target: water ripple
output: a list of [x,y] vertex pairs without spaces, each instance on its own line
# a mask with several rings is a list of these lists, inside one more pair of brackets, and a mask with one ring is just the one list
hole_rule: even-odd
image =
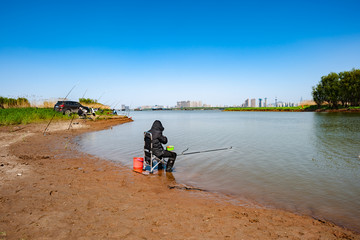
[[111,130],[85,134],[79,137],[79,141],[83,151],[120,163],[131,168],[132,158],[143,155],[143,132],[149,129],[155,119],[160,119],[165,127],[164,133],[169,139],[169,144],[175,146],[175,151],[179,153],[188,148],[188,152],[233,146],[231,150],[183,156],[179,156],[176,162],[174,176],[177,182],[257,201],[262,204],[307,214],[327,219],[356,230],[360,230],[360,198],[360,158],[360,114],[289,113],[224,112],[214,111],[173,111],[159,112],[134,112],[134,122],[115,127]]

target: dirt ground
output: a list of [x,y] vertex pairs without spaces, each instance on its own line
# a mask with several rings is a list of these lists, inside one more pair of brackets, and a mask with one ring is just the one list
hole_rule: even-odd
[[21,126],[0,127],[0,239],[165,239],[360,239],[360,235],[327,222],[316,220],[308,216],[301,216],[285,211],[237,205],[228,202],[212,193],[194,190],[185,190],[175,182],[171,173],[162,172],[156,175],[147,176],[134,172],[127,168],[77,151],[76,142],[72,141],[74,137],[85,132],[105,129],[132,120],[124,118],[96,121],[77,120],[68,131],[69,122],[59,122],[51,124],[46,136],[42,135],[47,123]]

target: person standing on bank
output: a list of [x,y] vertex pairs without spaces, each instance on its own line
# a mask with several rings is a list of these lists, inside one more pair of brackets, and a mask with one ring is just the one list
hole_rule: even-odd
[[[166,169],[167,172],[171,172],[174,165],[177,154],[175,152],[164,150],[162,144],[166,144],[168,142],[167,137],[163,135],[164,128],[159,120],[155,120],[149,132],[151,132],[152,136],[152,142],[153,148],[152,150],[154,155],[159,158],[168,158]],[[158,168],[160,169],[162,168],[162,164],[159,164]]]

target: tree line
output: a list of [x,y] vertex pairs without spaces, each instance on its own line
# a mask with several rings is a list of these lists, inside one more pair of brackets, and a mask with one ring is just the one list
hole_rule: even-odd
[[360,106],[360,69],[353,69],[350,71],[346,71],[338,73],[333,72],[325,76],[321,76],[321,81],[315,86],[313,86],[312,91],[312,95],[314,100],[319,108],[322,104],[326,103],[333,108],[338,108],[340,105],[345,107],[354,106]]

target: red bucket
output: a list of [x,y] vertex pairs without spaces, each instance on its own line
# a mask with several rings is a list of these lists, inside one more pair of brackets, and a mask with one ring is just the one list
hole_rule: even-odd
[[133,160],[133,169],[136,170],[142,170],[143,168],[143,161],[144,161],[142,157],[134,157]]

